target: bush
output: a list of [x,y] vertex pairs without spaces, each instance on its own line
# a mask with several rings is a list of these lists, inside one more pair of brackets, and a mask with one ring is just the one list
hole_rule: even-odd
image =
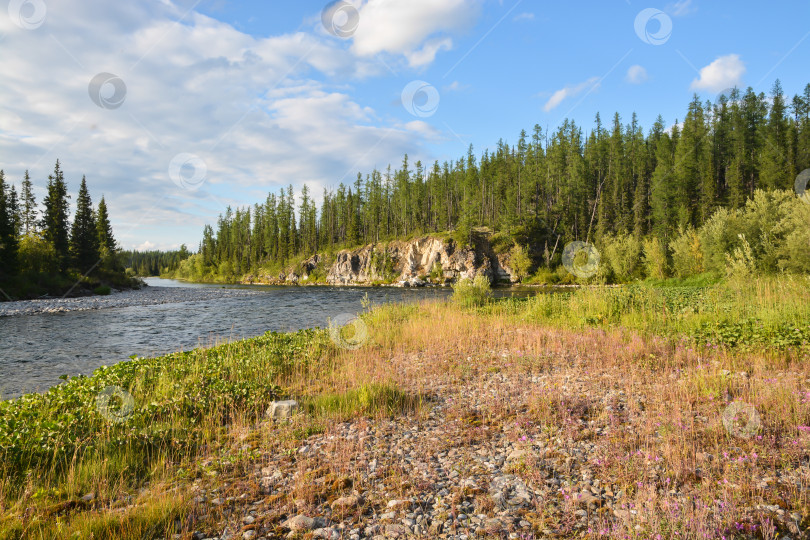
[[101,286],[96,287],[93,292],[97,295],[107,295],[111,294],[111,289],[110,287],[105,285],[101,285]]
[[510,263],[518,281],[523,281],[529,274],[529,270],[531,265],[531,261],[528,255],[526,248],[519,244],[515,244],[510,253]]
[[666,252],[663,245],[657,237],[645,238],[642,243],[643,255],[643,263],[646,276],[650,278],[659,279],[665,279],[667,276],[667,259]]
[[453,287],[454,293],[452,298],[455,303],[463,307],[478,307],[486,304],[492,294],[489,279],[482,275],[478,275],[472,280],[467,278],[459,281]]
[[604,245],[603,250],[604,257],[615,281],[625,282],[637,277],[641,259],[641,244],[633,235],[625,234],[620,234],[615,236],[608,236],[603,240]]
[[690,227],[685,230],[681,230],[679,236],[670,242],[670,248],[672,252],[673,264],[673,268],[674,272],[677,277],[686,277],[699,274],[704,271],[703,255],[700,238],[696,231]]
[[20,241],[18,253],[18,258],[20,262],[20,269],[21,273],[33,274],[42,273],[53,273],[58,271],[58,257],[52,244],[43,238],[41,234],[36,233],[23,236]]

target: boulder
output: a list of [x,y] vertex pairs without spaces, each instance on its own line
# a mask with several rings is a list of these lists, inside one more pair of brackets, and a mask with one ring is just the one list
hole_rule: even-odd
[[282,401],[275,401],[271,403],[267,411],[267,416],[271,418],[282,419],[290,417],[298,408],[298,403],[294,400],[284,400]]

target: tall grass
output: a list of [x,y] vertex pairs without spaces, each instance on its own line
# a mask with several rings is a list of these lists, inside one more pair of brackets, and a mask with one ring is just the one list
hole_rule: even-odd
[[764,278],[724,283],[711,287],[653,287],[642,284],[622,287],[595,287],[548,294],[540,294],[527,301],[511,301],[494,304],[489,308],[494,312],[511,313],[527,320],[573,328],[596,327],[620,327],[660,335],[690,337],[701,343],[730,346],[767,346],[783,349],[810,344],[810,278],[802,276],[788,276],[780,278]]

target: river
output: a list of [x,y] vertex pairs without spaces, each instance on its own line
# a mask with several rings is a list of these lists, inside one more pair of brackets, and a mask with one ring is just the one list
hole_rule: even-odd
[[[262,334],[267,331],[287,331],[305,328],[328,326],[329,320],[346,313],[354,314],[362,311],[362,300],[366,294],[372,303],[407,302],[448,296],[452,291],[447,288],[290,287],[250,285],[220,285],[192,284],[157,278],[148,278],[142,305],[138,301],[141,291],[121,293],[122,302],[115,295],[75,300],[80,305],[105,300],[104,308],[0,317],[0,399],[14,398],[24,393],[43,391],[60,382],[59,375],[89,374],[98,367],[127,360],[130,356],[148,357]],[[495,289],[496,296],[525,295],[531,292],[511,289]]]

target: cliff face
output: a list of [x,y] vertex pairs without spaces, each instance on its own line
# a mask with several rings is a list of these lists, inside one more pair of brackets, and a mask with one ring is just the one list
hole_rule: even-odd
[[476,249],[466,246],[459,248],[453,240],[445,240],[429,236],[425,236],[414,240],[371,244],[352,250],[342,250],[335,255],[334,261],[326,262],[323,256],[315,255],[297,267],[275,276],[248,277],[245,281],[285,284],[306,284],[313,272],[326,276],[326,283],[333,285],[365,285],[377,282],[388,282],[401,286],[422,286],[428,284],[442,284],[483,275],[492,282],[513,282],[514,273],[508,265],[508,256],[494,254],[486,239],[476,242]]

